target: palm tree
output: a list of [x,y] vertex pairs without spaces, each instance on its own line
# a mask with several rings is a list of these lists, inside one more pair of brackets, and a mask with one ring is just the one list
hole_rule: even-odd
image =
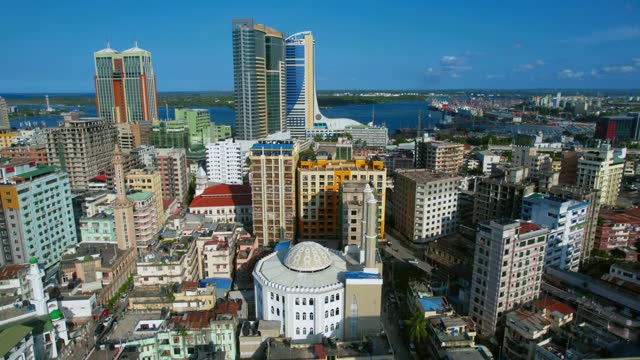
[[426,318],[425,320],[424,314],[419,311],[418,310],[408,322],[410,326],[409,330],[409,334],[410,338],[416,345],[423,342],[428,336]]

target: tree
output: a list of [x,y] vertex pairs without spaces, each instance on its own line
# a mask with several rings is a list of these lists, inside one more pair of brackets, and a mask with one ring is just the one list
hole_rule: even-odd
[[417,310],[409,321],[408,319],[408,324],[410,325],[409,330],[409,334],[410,338],[415,344],[422,343],[428,336],[426,318],[425,320],[424,314]]
[[396,135],[393,143],[395,144],[393,145],[398,145],[400,144],[407,143],[409,142],[404,135],[400,134],[399,134],[397,135]]
[[187,198],[186,204],[190,204],[195,194],[196,188],[196,181],[195,176],[191,176],[191,178],[189,182]]

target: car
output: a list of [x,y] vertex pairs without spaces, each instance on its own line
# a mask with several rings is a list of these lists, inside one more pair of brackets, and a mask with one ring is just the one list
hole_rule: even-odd
[[418,260],[414,258],[414,259],[407,260],[408,263],[413,264],[414,264],[414,265],[419,263],[419,261]]
[[412,341],[409,345],[409,349],[411,354],[415,354],[416,353],[416,349],[414,344]]
[[104,330],[105,329],[105,325],[101,324],[98,324],[94,332],[95,337],[96,336],[99,336]]
[[112,317],[108,316],[103,319],[103,324],[105,324],[105,325],[111,322],[112,321]]
[[392,244],[392,242],[388,241],[386,243],[387,246],[391,246]]

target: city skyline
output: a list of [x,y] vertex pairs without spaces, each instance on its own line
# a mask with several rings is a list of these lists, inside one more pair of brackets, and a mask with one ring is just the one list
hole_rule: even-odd
[[[229,91],[233,89],[233,68],[229,24],[231,19],[251,17],[284,32],[285,36],[308,30],[313,32],[318,50],[316,80],[318,89],[451,89],[470,88],[501,89],[560,88],[634,88],[640,79],[640,55],[632,46],[640,37],[640,16],[637,2],[631,1],[617,3],[593,2],[587,5],[576,2],[521,4],[504,4],[500,7],[479,6],[472,3],[462,2],[443,8],[430,4],[405,2],[392,8],[360,2],[344,4],[331,1],[312,5],[301,4],[273,7],[258,3],[237,5],[196,3],[176,17],[173,11],[162,6],[151,8],[149,16],[134,23],[108,22],[118,16],[117,6],[100,12],[94,12],[91,4],[51,6],[43,3],[37,14],[19,3],[4,5],[14,15],[0,26],[3,33],[14,35],[5,39],[5,49],[22,49],[8,52],[0,61],[0,92],[88,92],[92,90],[92,54],[105,46],[107,39],[114,48],[124,49],[132,46],[135,41],[153,53],[159,91]],[[49,41],[47,28],[56,28],[56,38]],[[39,53],[52,54],[46,62],[39,61]],[[98,17],[109,26],[94,27]],[[135,3],[132,10],[149,6]]]

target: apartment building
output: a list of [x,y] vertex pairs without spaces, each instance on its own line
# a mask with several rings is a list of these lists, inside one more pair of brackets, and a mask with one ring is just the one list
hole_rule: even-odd
[[523,197],[534,192],[535,186],[525,180],[526,174],[526,169],[519,167],[505,168],[503,173],[482,179],[478,182],[474,198],[473,223],[477,223],[482,221],[501,218],[519,218],[521,211],[522,196]]
[[158,241],[144,249],[140,249],[136,265],[136,274],[134,278],[135,287],[142,286],[172,285],[175,283],[181,283],[189,281],[195,281],[201,278],[199,270],[196,243],[195,239],[185,236],[176,241],[172,240],[164,240]]
[[461,170],[464,160],[464,145],[460,144],[437,141],[418,141],[416,149],[416,162],[417,168],[420,168],[432,170],[436,172],[451,173],[455,174]]
[[578,171],[577,186],[587,190],[600,190],[600,205],[615,206],[619,191],[624,168],[624,157],[619,157],[615,150],[608,144],[602,144],[598,150],[593,150],[585,151],[582,156],[578,161]]
[[232,184],[241,185],[243,182],[242,172],[243,164],[243,158],[241,154],[240,144],[231,139],[215,142],[206,145],[208,180],[211,182],[223,184]]
[[162,226],[165,217],[163,203],[162,179],[160,174],[157,170],[151,169],[133,169],[126,174],[126,184],[128,189],[143,192],[153,193],[156,207],[155,212],[160,226]]
[[163,200],[175,200],[182,203],[186,198],[188,190],[188,180],[187,173],[188,169],[187,165],[186,152],[184,149],[168,148],[170,149],[155,149],[157,169],[161,176],[162,182]]

